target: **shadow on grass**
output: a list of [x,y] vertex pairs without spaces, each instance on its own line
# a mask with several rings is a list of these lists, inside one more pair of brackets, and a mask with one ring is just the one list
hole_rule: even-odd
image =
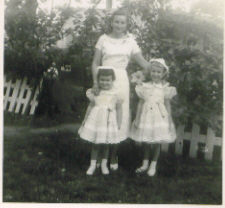
[[15,138],[4,138],[4,161],[3,184],[3,202],[30,202],[73,203],[117,203],[162,204],[221,204],[222,200],[222,173],[221,162],[217,161],[211,162],[195,159],[187,159],[170,154],[161,153],[158,167],[157,176],[150,178],[144,174],[140,175],[134,175],[135,168],[140,165],[142,152],[140,147],[135,145],[132,141],[128,140],[121,144],[119,148],[119,171],[111,173],[109,176],[102,176],[98,169],[93,177],[84,175],[89,164],[90,144],[82,141],[74,134],[63,131],[60,131],[55,133],[33,136],[25,134]]

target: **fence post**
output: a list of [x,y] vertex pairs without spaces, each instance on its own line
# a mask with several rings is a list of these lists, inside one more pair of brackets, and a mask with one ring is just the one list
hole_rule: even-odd
[[198,143],[198,139],[200,135],[199,134],[200,127],[196,124],[193,124],[191,136],[190,143],[190,147],[189,156],[192,158],[196,158],[197,156]]
[[40,89],[42,85],[43,81],[43,79],[41,79],[40,84],[40,86],[37,86],[34,94],[33,98],[30,103],[31,107],[29,114],[32,115],[35,113],[35,110],[38,104],[37,97],[40,92]]
[[210,128],[208,128],[207,131],[206,139],[205,144],[206,144],[205,147],[206,148],[205,155],[205,159],[208,160],[212,160],[213,155],[214,143],[215,136],[214,131]]
[[175,144],[175,154],[180,155],[182,155],[183,150],[183,146],[184,132],[184,125],[180,125],[179,127],[178,125],[177,134],[177,138]]

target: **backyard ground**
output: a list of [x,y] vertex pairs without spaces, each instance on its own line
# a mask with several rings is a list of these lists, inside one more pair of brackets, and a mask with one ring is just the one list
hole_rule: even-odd
[[121,144],[119,150],[119,170],[107,176],[102,176],[98,170],[94,176],[86,176],[85,173],[89,163],[90,144],[81,141],[77,135],[78,124],[67,124],[47,128],[15,127],[6,125],[4,128],[4,159],[3,182],[3,202],[30,202],[73,203],[117,203],[150,204],[222,204],[222,166],[221,161],[205,161],[201,159],[190,159],[184,156],[176,156],[170,153],[163,153],[160,158],[157,176],[150,178],[145,175],[138,175],[134,174],[134,170],[141,162],[141,149],[129,140]]

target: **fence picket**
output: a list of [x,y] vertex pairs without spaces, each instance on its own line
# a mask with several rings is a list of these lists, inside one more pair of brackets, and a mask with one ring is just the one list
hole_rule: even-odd
[[189,156],[192,158],[196,158],[197,156],[198,143],[199,133],[200,127],[198,125],[194,124],[193,124],[191,136],[190,143],[190,147]]
[[177,138],[175,144],[175,153],[178,155],[182,155],[183,150],[183,146],[184,132],[184,127],[185,129],[184,125],[180,125],[179,127],[178,125],[177,134]]
[[38,105],[37,97],[38,95],[43,82],[43,80],[40,81],[40,86],[37,86],[35,91],[34,96],[30,103],[31,107],[30,112],[29,114],[32,115],[35,113],[35,110]]
[[215,139],[215,135],[212,129],[210,128],[207,129],[207,134],[205,144],[206,151],[205,152],[205,159],[208,160],[212,160],[213,154],[214,143]]
[[[29,103],[30,99],[32,99],[31,104],[31,108],[29,114],[33,115],[38,104],[37,97],[40,91],[40,87],[37,87],[34,94],[33,98],[31,98],[32,93],[31,89],[27,83],[27,78],[22,79],[24,80],[17,79],[15,83],[14,84],[12,80],[7,81],[6,76],[4,76],[4,110],[11,112],[19,113],[22,106],[22,110],[21,114],[24,114]],[[42,84],[43,80],[40,81],[40,86],[42,86]]]
[[[23,115],[25,111],[31,95],[31,90],[29,86],[27,84],[27,78],[24,78],[24,79],[21,86],[19,96],[17,100],[17,103],[15,113],[19,113],[21,107],[23,104],[22,113]],[[24,93],[27,91],[25,98],[24,97]]]
[[[4,97],[5,101],[4,99],[4,109],[8,108],[7,107],[8,102],[10,103],[9,106],[8,110],[9,112],[13,112],[15,105],[17,101],[17,98],[19,91],[21,83],[21,82],[22,81],[17,79],[15,83],[12,83],[11,79],[6,86],[7,86],[6,95]],[[10,97],[10,93],[12,89],[12,94]]]
[[7,91],[4,90],[5,94],[4,92],[4,110],[6,110],[7,104],[9,102],[8,98],[9,100],[10,89],[11,91],[11,85],[12,81],[11,80],[7,82],[5,76],[4,79],[4,89],[7,89],[5,90]]

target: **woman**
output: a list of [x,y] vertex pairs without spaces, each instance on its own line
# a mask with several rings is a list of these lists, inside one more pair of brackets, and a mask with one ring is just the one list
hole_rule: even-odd
[[[115,72],[116,78],[114,86],[120,90],[123,100],[122,109],[123,114],[122,117],[122,122],[119,134],[120,136],[120,142],[126,139],[128,134],[129,124],[129,86],[128,74],[126,69],[130,60],[133,59],[139,65],[144,69],[148,68],[149,64],[143,57],[140,49],[132,35],[128,33],[128,15],[125,9],[121,9],[114,12],[112,16],[111,22],[111,26],[112,30],[109,34],[104,34],[99,38],[95,47],[95,52],[92,64],[92,72],[94,85],[93,88],[96,93],[98,92],[97,73],[97,67],[102,65],[103,66],[111,66],[115,68]],[[110,167],[113,171],[118,169],[117,155],[117,145],[113,145],[111,151],[111,162]]]

